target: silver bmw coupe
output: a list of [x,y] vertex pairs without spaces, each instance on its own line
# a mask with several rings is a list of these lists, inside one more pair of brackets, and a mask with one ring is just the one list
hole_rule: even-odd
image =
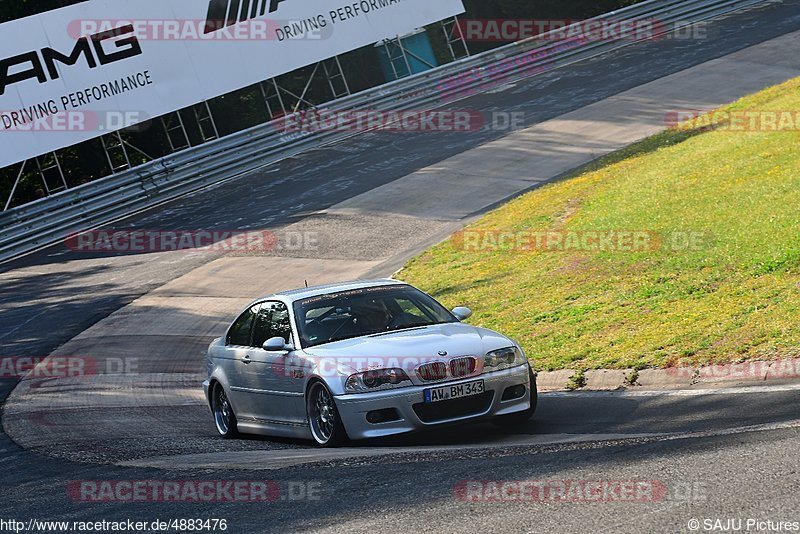
[[306,288],[268,296],[253,302],[235,319],[224,336],[211,342],[207,355],[208,378],[203,385],[218,433],[227,439],[242,433],[311,439],[320,446],[337,446],[349,440],[388,436],[450,424],[489,419],[501,425],[522,423],[533,415],[537,400],[535,376],[519,344],[498,333],[461,323],[473,313],[466,307],[449,311],[430,296],[407,284],[392,280],[376,280]]

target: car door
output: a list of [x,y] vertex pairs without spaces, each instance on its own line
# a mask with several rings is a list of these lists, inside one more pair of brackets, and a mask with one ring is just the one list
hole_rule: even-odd
[[[306,380],[311,371],[309,364],[302,356],[302,351],[295,350],[285,354],[279,359],[274,362],[276,374],[280,379],[278,387],[283,394],[280,399],[281,420],[290,423],[304,425],[306,421],[305,390]],[[263,335],[285,338],[292,346],[297,346],[297,342],[293,334],[291,325],[290,310],[284,303],[278,303],[273,308],[271,319],[270,332]]]
[[269,352],[263,349],[264,342],[274,337],[281,337],[289,344],[293,339],[288,307],[284,303],[277,301],[268,301],[261,304],[256,314],[251,347],[248,353],[249,359],[243,371],[247,377],[248,406],[252,406],[254,417],[260,420],[270,422],[291,422],[292,405],[298,395],[302,396],[302,392],[291,392],[292,372],[292,355],[286,351]]
[[236,319],[227,332],[225,340],[224,358],[219,362],[227,379],[229,388],[228,394],[237,415],[242,421],[253,417],[252,408],[249,404],[249,399],[246,393],[246,383],[248,378],[244,373],[246,369],[246,361],[251,350],[252,334],[255,319],[259,306],[255,305],[249,308]]

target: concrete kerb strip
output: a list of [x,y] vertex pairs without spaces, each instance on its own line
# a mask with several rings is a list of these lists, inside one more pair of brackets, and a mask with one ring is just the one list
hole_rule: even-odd
[[[610,391],[628,389],[682,389],[715,386],[731,386],[757,383],[768,384],[789,381],[800,381],[800,358],[788,358],[773,361],[755,360],[733,363],[724,363],[690,367],[676,367],[664,369],[590,370],[583,373],[586,386],[574,389],[590,391]],[[537,377],[539,391],[560,391],[571,390],[572,378],[580,372],[576,370],[560,370],[539,373]]]

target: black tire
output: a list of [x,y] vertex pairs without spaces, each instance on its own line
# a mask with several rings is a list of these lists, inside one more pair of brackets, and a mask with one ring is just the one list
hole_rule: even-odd
[[233,408],[221,383],[215,383],[211,391],[211,408],[214,419],[216,429],[220,436],[225,439],[231,439],[239,436],[237,421]]
[[532,418],[536,410],[538,402],[538,394],[536,380],[536,375],[529,366],[530,384],[530,407],[523,411],[495,417],[492,422],[496,425],[504,428],[511,427],[523,424]]
[[322,381],[313,381],[307,390],[306,400],[307,418],[311,435],[317,446],[322,447],[337,447],[348,441],[348,437],[337,408],[332,393]]

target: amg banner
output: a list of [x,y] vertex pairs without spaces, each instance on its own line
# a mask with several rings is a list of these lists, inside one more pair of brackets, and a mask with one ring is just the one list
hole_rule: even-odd
[[464,12],[461,0],[140,0],[130,2],[116,0],[91,0],[71,6],[2,24],[0,28],[0,168],[172,112],[386,38],[405,34],[423,26]]

